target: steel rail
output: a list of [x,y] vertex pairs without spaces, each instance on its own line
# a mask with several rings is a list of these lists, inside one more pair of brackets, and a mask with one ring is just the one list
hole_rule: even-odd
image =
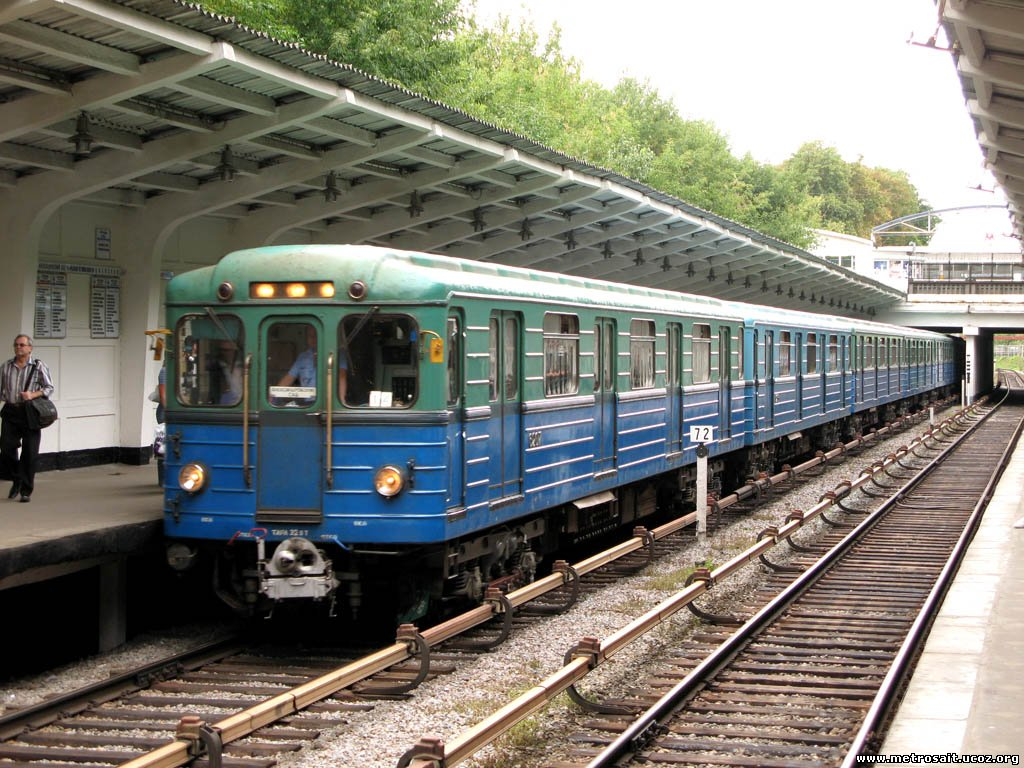
[[[712,678],[727,666],[752,637],[779,617],[793,601],[808,589],[841,558],[901,500],[926,478],[931,472],[971,431],[958,436],[949,446],[875,511],[866,517],[824,556],[806,570],[774,599],[763,607],[711,654],[698,664],[689,674],[662,697],[597,756],[587,764],[587,768],[606,768],[614,765],[625,756],[634,752],[646,739],[648,735],[659,728]],[[996,409],[992,409],[979,420],[979,424]]]
[[984,511],[991,499],[997,484],[1008,464],[1024,429],[1024,416],[1017,423],[1012,437],[996,466],[970,516],[964,530],[958,539],[951,554],[895,657],[842,764],[842,768],[851,768],[858,763],[857,757],[877,748],[874,742],[884,721],[892,710],[904,682],[911,669],[913,659],[940,608],[966,553],[968,546],[979,528]]
[[[837,494],[827,494],[812,508],[806,512],[791,514],[783,527],[767,529],[770,533],[761,537],[749,548],[661,603],[601,641],[594,638],[585,638],[566,654],[573,659],[529,690],[447,744],[443,740],[433,737],[423,737],[400,758],[397,768],[449,768],[464,761],[552,700],[557,695],[573,686],[595,668],[708,591],[716,584],[791,536],[808,522],[837,503]],[[841,498],[871,481],[876,474],[899,462],[899,458],[910,453],[911,448],[903,447],[899,451],[865,471],[856,481],[844,483]],[[942,429],[974,416],[981,407],[980,402],[947,419],[937,429]],[[924,436],[917,438],[911,444],[924,441],[932,430]],[[933,459],[929,465],[922,468],[922,474],[937,460]],[[789,474],[783,473],[777,476],[786,479]]]
[[[245,737],[255,731],[387,669],[415,657],[422,648],[430,648],[491,620],[509,607],[514,609],[566,585],[573,579],[599,569],[656,541],[678,532],[696,521],[696,512],[691,512],[652,530],[637,528],[630,539],[571,566],[563,565],[548,576],[507,594],[502,602],[493,598],[467,612],[421,632],[413,625],[400,626],[396,642],[354,662],[315,678],[300,686],[209,725],[201,723],[204,732],[219,746]],[[207,743],[197,738],[193,727],[181,732],[176,740],[123,763],[121,768],[177,768],[204,754],[209,748]],[[798,529],[804,523],[795,520],[770,538],[758,542],[749,552],[735,558],[712,573],[712,579],[692,584],[691,600],[711,588],[715,580],[733,572]],[[904,422],[921,417],[922,412],[899,420],[851,443],[771,478],[760,481],[776,484],[846,452],[849,448],[888,433]],[[617,637],[610,648],[613,653],[628,643]],[[589,656],[585,659],[583,674],[593,666],[595,660]],[[561,690],[580,679],[568,674]],[[682,602],[665,614],[665,618],[686,604]],[[943,424],[950,423],[962,416],[963,412],[947,419]]]
[[139,690],[170,675],[180,674],[182,670],[194,669],[233,654],[243,647],[237,634],[226,637],[187,651],[170,656],[63,694],[0,716],[0,740],[9,740],[29,729],[42,727],[69,713],[74,713],[100,702],[111,700],[127,693]]

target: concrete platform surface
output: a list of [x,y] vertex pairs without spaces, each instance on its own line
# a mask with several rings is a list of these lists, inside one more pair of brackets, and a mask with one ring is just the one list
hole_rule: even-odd
[[82,568],[117,556],[138,554],[159,542],[162,512],[162,493],[157,484],[155,465],[143,466],[113,464],[38,473],[30,504],[7,499],[8,484],[0,485],[0,590],[65,573],[71,562]]

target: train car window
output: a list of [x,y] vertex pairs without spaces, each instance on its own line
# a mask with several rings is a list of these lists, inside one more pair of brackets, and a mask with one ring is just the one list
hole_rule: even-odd
[[694,324],[693,328],[692,349],[692,365],[693,383],[706,383],[710,381],[711,367],[710,359],[711,347],[711,329],[709,324]]
[[543,327],[543,348],[545,396],[555,396],[577,394],[579,387],[579,318],[573,315],[549,313],[544,316]]
[[[734,337],[735,341],[732,346],[735,348],[736,356],[736,378],[742,381],[745,377],[744,366],[744,347],[743,330],[740,328],[736,337]],[[732,329],[730,329],[730,334],[732,333]]]
[[874,337],[865,337],[864,344],[864,370],[872,369],[875,365],[874,349]]
[[838,336],[833,334],[828,336],[828,351],[827,372],[834,372],[839,370],[839,345]]
[[461,378],[462,338],[459,317],[448,317],[446,331],[447,356],[446,367],[446,381],[447,407],[457,407],[461,401]]
[[337,333],[338,345],[336,358],[339,400],[349,407],[389,408],[411,407],[418,395],[418,329],[414,319],[405,315],[382,315],[375,313],[350,314],[340,322]]
[[498,397],[498,360],[499,322],[497,317],[491,317],[489,323],[489,367],[488,371],[489,397],[489,401],[496,401]]
[[791,374],[792,358],[792,340],[791,332],[787,331],[780,332],[779,349],[779,376],[783,377]]
[[267,388],[267,398],[270,405],[277,407],[306,407],[315,403],[317,397],[318,367],[317,355],[318,341],[317,329],[309,323],[298,321],[274,322],[267,330],[266,358],[264,364]]
[[176,330],[176,363],[177,371],[176,398],[184,406],[236,406],[242,399],[244,364],[244,335],[241,321],[238,317],[216,313],[205,313],[201,315],[186,315],[179,320]]
[[516,318],[511,316],[504,319],[503,355],[504,393],[505,400],[513,400],[518,398],[519,375],[518,371],[519,351],[518,324]]
[[635,389],[650,388],[654,386],[655,378],[655,326],[654,321],[633,319],[630,324],[630,367],[631,387]]
[[886,367],[888,364],[888,351],[887,344],[888,340],[881,336],[878,340],[878,367]]
[[679,324],[675,323],[669,323],[667,327],[667,358],[666,365],[667,383],[669,387],[678,387],[682,381],[680,361],[680,350],[681,330]]
[[809,333],[807,336],[807,374],[816,373],[818,369],[818,351],[817,334]]

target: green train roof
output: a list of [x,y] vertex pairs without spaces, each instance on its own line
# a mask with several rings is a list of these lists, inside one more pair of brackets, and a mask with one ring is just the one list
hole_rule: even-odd
[[[941,334],[893,325],[745,303],[484,262],[364,245],[291,245],[247,249],[228,253],[215,265],[177,275],[167,287],[167,305],[192,304],[221,304],[215,292],[221,283],[230,282],[236,289],[235,303],[264,303],[248,299],[249,282],[333,280],[336,290],[335,303],[370,305],[377,303],[447,302],[455,295],[507,296],[568,305],[591,305],[699,316],[751,323],[793,325],[830,330],[943,338]],[[346,295],[348,285],[360,280],[369,287],[365,300],[356,303]]]

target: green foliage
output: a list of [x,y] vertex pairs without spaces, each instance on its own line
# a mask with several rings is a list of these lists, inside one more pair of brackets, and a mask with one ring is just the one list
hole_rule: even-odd
[[825,146],[819,142],[812,142],[802,146],[783,166],[812,200],[817,209],[820,226],[827,229],[868,238],[872,227],[890,220],[926,209],[928,204],[922,200],[904,172],[864,166],[860,160],[850,163],[844,160],[835,148]]
[[773,237],[806,248],[812,244],[811,228],[820,227],[867,237],[874,225],[926,208],[904,172],[845,162],[836,150],[818,142],[805,145],[780,167],[734,156],[725,137],[711,122],[687,120],[647,82],[626,77],[610,90],[582,77],[580,63],[564,54],[557,25],[543,38],[529,21],[514,25],[505,17],[484,29],[462,11],[458,0],[204,0],[207,9],[237,18],[241,23],[407,87],[570,156],[609,169]]

